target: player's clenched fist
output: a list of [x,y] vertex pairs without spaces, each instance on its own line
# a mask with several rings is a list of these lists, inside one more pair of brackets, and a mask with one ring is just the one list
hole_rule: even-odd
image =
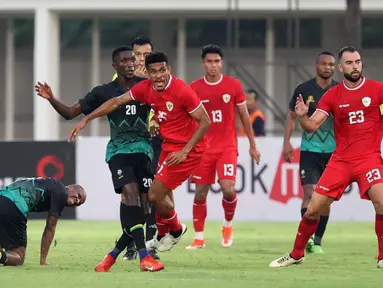
[[295,113],[300,117],[304,116],[308,113],[309,107],[310,102],[308,101],[305,103],[301,94],[298,95],[295,107]]

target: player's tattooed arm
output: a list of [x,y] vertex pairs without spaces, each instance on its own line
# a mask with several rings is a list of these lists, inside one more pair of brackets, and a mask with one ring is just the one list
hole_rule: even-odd
[[58,221],[58,218],[53,216],[48,216],[46,223],[46,226],[43,233],[41,243],[41,244],[40,265],[45,266],[43,265],[47,265],[46,260],[48,255],[49,249],[54,238],[56,226]]
[[309,106],[310,102],[308,101],[305,103],[301,95],[298,96],[295,108],[295,113],[297,114],[300,124],[305,131],[305,132],[309,133],[313,133],[314,132],[324,123],[328,116],[323,112],[319,110],[316,110],[312,116],[308,117],[307,113],[308,115]]
[[80,104],[78,103],[74,104],[73,106],[69,107],[65,105],[55,98],[52,91],[50,87],[47,83],[43,83],[39,82],[35,85],[35,89],[38,95],[43,98],[48,100],[51,105],[56,111],[58,113],[66,120],[71,120],[73,119],[82,113],[82,109]]

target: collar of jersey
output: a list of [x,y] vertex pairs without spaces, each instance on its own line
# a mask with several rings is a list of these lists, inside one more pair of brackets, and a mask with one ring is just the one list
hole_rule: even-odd
[[207,81],[205,75],[204,78],[205,83],[212,86],[217,85],[223,80],[223,74],[221,74],[221,76],[219,80],[217,82],[213,83]]
[[365,82],[366,78],[364,77],[362,77],[363,79],[361,83],[357,86],[353,88],[348,87],[345,83],[343,80],[343,83],[344,87],[348,90],[356,90],[362,87]]

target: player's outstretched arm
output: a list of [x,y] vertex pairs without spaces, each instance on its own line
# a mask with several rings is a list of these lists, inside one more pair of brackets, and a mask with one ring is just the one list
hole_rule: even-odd
[[86,116],[74,127],[70,133],[69,138],[69,142],[73,141],[81,130],[85,128],[88,122],[96,118],[98,118],[109,114],[115,110],[120,106],[129,102],[133,100],[130,91],[129,91],[118,97],[112,98],[105,102],[95,110],[91,113]]
[[259,164],[260,158],[260,154],[256,147],[255,139],[252,127],[249,116],[248,110],[245,102],[243,105],[237,105],[237,109],[239,114],[242,125],[249,141],[250,147],[250,155],[254,161],[255,160],[258,165]]
[[58,113],[66,120],[71,120],[73,119],[82,113],[82,109],[80,104],[78,103],[74,104],[73,106],[69,107],[65,105],[55,98],[52,91],[50,87],[47,83],[43,83],[39,82],[35,85],[35,89],[38,95],[43,98],[48,100],[51,105],[56,111]]
[[201,103],[199,107],[189,115],[198,122],[198,127],[188,142],[181,151],[175,152],[172,153],[166,162],[168,166],[174,165],[183,162],[186,158],[189,153],[192,149],[203,137],[206,133],[210,127],[211,123],[210,119],[202,103]]
[[313,115],[309,118],[307,115],[300,117],[299,118],[300,123],[302,128],[308,133],[313,133],[324,123],[328,116],[322,112],[317,110],[316,110]]
[[46,223],[46,226],[43,233],[41,243],[41,244],[40,265],[45,266],[43,265],[47,265],[46,260],[48,255],[49,249],[54,238],[56,226],[58,221],[58,218],[53,216],[48,216]]

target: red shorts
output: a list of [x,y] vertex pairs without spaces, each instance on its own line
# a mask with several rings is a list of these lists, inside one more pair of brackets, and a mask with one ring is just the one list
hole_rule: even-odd
[[173,190],[179,186],[188,178],[199,163],[203,153],[192,150],[187,157],[183,162],[176,165],[171,166],[167,166],[165,160],[169,157],[172,152],[161,152],[159,159],[157,171],[155,177],[159,180],[164,183],[165,187],[171,190]]
[[192,183],[208,185],[215,184],[216,182],[216,174],[218,174],[218,181],[226,179],[227,180],[234,180],[235,182],[236,176],[238,153],[236,148],[230,149],[223,152],[214,154],[206,152],[203,154],[201,162],[197,168],[193,173],[191,177],[191,181]]
[[339,200],[342,196],[346,188],[353,182],[357,182],[360,192],[360,198],[369,200],[370,199],[366,191],[372,186],[378,183],[383,183],[383,161],[381,155],[373,155],[373,156],[356,160],[350,160],[344,161],[332,158],[330,160],[316,187],[315,192],[319,194],[323,195]]

